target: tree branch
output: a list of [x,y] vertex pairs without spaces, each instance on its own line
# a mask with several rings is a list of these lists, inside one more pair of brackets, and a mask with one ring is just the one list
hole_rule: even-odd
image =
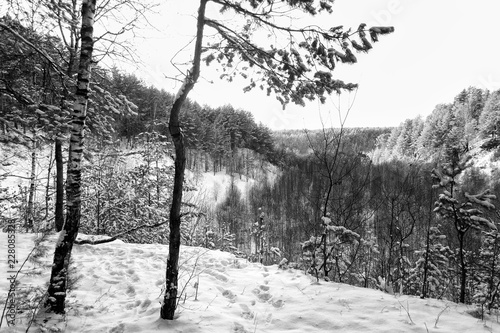
[[164,221],[156,224],[150,225],[141,225],[116,234],[110,238],[93,241],[91,240],[77,240],[76,239],[75,244],[83,245],[85,244],[96,245],[111,242],[116,240],[120,237],[126,234],[128,234],[135,231],[146,228],[156,228],[160,226],[164,225],[168,223],[168,221]]
[[50,64],[61,76],[65,77],[66,75],[64,72],[60,67],[45,51],[41,50],[14,30],[5,24],[1,22],[0,23],[0,28],[2,28],[8,31],[14,35],[17,38],[29,46],[47,60]]

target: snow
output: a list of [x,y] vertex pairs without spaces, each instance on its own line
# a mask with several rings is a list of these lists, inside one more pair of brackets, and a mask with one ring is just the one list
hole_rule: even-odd
[[[186,191],[184,194],[188,200],[197,201],[197,197],[203,198],[203,200],[209,203],[213,207],[223,202],[227,197],[228,190],[230,186],[232,177],[224,171],[220,171],[214,174],[213,172],[194,173],[186,169],[186,178],[190,180],[197,190],[193,191]],[[242,201],[246,198],[249,190],[255,183],[254,179],[241,176],[241,180],[239,174],[235,174],[233,178],[234,184],[238,189],[241,195]]]
[[[72,256],[73,264],[72,276],[77,278],[76,286],[67,295],[67,313],[64,317],[41,312],[37,320],[38,328],[32,327],[30,331],[61,332],[190,332],[288,332],[441,332],[500,332],[500,324],[497,317],[489,317],[483,322],[467,314],[473,307],[432,299],[423,300],[418,297],[391,295],[379,291],[330,282],[316,282],[301,271],[290,269],[279,269],[277,265],[267,267],[238,258],[228,253],[196,247],[182,247],[179,290],[182,294],[175,321],[166,321],[159,318],[161,295],[164,282],[168,246],[156,244],[132,244],[116,241],[99,245],[75,245]],[[49,248],[42,262],[41,274],[20,274],[18,289],[39,287],[45,288],[50,272],[50,265],[57,236],[53,235],[48,242]],[[35,234],[17,234],[16,249],[20,264],[31,250]],[[4,302],[9,283],[4,275],[7,270],[6,260],[0,262],[0,301]],[[25,332],[27,320],[19,313],[16,329],[1,327],[0,332]],[[6,254],[7,234],[0,233],[0,252]],[[34,264],[27,264],[26,273]]]

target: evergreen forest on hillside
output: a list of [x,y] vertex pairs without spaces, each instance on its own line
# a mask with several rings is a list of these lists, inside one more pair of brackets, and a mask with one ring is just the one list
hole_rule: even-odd
[[[474,305],[476,316],[495,313],[500,307],[500,219],[498,198],[500,194],[500,92],[468,86],[447,104],[440,104],[426,117],[411,118],[394,128],[329,128],[275,131],[256,121],[250,112],[227,105],[211,107],[187,98],[181,109],[179,122],[186,153],[186,175],[180,213],[180,244],[227,251],[253,262],[301,270],[317,281],[337,282],[399,294],[441,299]],[[81,175],[81,219],[78,226],[81,234],[105,236],[95,241],[80,241],[95,245],[116,239],[131,243],[170,243],[170,205],[174,185],[176,148],[171,136],[170,111],[176,102],[177,95],[146,84],[139,78],[115,67],[108,69],[98,63],[93,66],[90,82]],[[17,233],[52,233],[63,230],[66,200],[64,189],[67,178],[70,136],[74,133],[71,110],[76,98],[78,58],[75,49],[68,48],[66,42],[48,32],[41,32],[11,17],[4,16],[0,21],[0,228],[5,232],[14,225]]]

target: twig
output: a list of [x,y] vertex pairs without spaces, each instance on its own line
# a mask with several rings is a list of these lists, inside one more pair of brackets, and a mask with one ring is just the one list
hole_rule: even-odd
[[195,299],[193,300],[197,301],[198,300],[197,298],[199,286],[199,274],[197,277],[197,282],[195,284]]
[[212,303],[217,297],[217,294],[212,300],[211,302],[210,300],[210,302],[207,306],[205,310],[206,311]]
[[415,325],[415,324],[412,319],[409,312],[409,303],[407,300],[407,309],[398,299],[398,302],[405,311],[406,312],[409,319],[411,323],[411,324]]
[[448,309],[449,305],[446,305],[444,309],[442,310],[441,310],[436,319],[434,327],[437,328],[438,320],[439,322],[440,317],[444,311]]
[[[194,255],[197,255],[195,262],[187,280],[180,292],[178,297],[177,304],[178,305],[183,294],[185,295],[184,302],[185,303],[186,298],[185,291],[189,283],[192,279],[196,272],[199,259],[209,251],[207,250],[202,253],[198,252]],[[195,286],[196,290],[196,294],[195,298],[197,298],[199,279],[199,274],[201,274],[201,271],[198,275],[198,281]],[[189,259],[185,261],[187,262]]]
[[[37,314],[37,311],[33,311],[32,317],[31,318],[28,323],[25,333],[29,333],[28,332],[32,325],[34,321]],[[46,299],[47,293],[44,293],[44,294],[40,299],[35,309],[37,309],[38,310],[45,301]]]

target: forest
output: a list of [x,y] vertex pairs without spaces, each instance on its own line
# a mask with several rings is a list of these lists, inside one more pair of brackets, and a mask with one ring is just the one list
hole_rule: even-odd
[[[215,107],[200,104],[187,97],[188,88],[176,95],[145,83],[142,79],[115,66],[109,68],[93,62],[90,78],[83,62],[86,37],[74,20],[85,20],[79,8],[42,1],[46,13],[39,20],[50,20],[66,33],[60,36],[39,28],[40,23],[9,15],[0,17],[0,228],[5,233],[62,234],[58,247],[66,254],[55,255],[49,291],[39,301],[57,313],[64,313],[65,292],[61,293],[57,281],[68,280],[67,264],[74,244],[97,246],[118,239],[130,244],[168,244],[171,254],[174,244],[226,251],[254,263],[302,271],[314,280],[382,290],[387,293],[445,300],[474,306],[476,317],[497,313],[500,305],[500,250],[499,215],[500,176],[497,169],[500,156],[500,91],[467,86],[446,104],[438,104],[428,116],[406,120],[397,127],[376,128],[326,127],[313,130],[273,130],[255,120],[251,112],[228,104]],[[285,90],[271,75],[264,80],[283,105],[355,88],[349,84],[333,80],[324,71],[316,72],[317,88],[293,81],[302,74],[289,68],[280,68],[291,85]],[[319,38],[304,47],[321,66],[357,61],[350,48],[363,53],[372,47],[362,27],[357,30],[362,44],[354,43],[338,54],[323,49]],[[203,61],[228,64],[238,55],[257,66],[266,66],[265,55],[235,47],[206,56]],[[177,290],[177,262],[169,255],[167,279],[160,317],[172,319],[174,313],[162,307],[171,297],[169,280],[174,278]],[[113,54],[113,47],[123,47],[101,36],[93,51]],[[236,43],[229,30],[208,18],[205,22],[230,42]],[[300,53],[279,54],[281,63],[290,56],[290,64],[302,68]],[[368,32],[373,43],[394,29],[379,27]],[[99,236],[98,240],[76,239],[78,233]],[[231,2],[219,1],[239,13],[244,10]],[[137,6],[135,20],[150,9]],[[321,10],[329,11],[330,1],[323,1]],[[76,106],[85,97],[84,111]],[[302,10],[314,14],[308,6]]]

